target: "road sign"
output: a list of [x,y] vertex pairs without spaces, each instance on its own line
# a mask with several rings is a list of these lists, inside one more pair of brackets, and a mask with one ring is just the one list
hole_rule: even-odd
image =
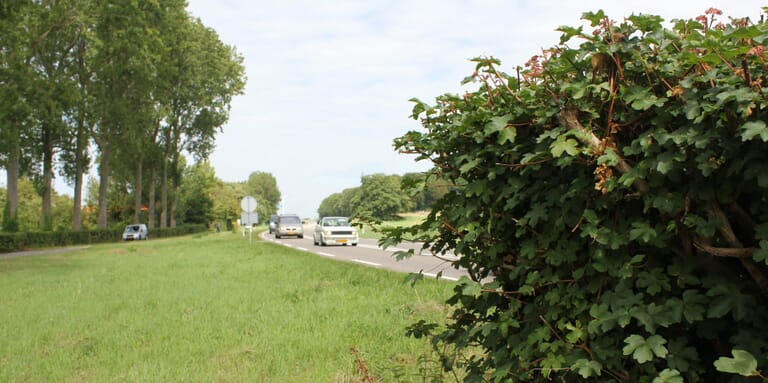
[[[249,231],[249,244],[252,244],[252,239],[254,226],[259,223],[258,214],[257,212],[241,212],[241,224],[243,228],[243,234],[244,236],[246,227]],[[255,204],[251,205],[245,203],[241,203],[243,209],[249,208],[253,205],[255,210]],[[253,198],[251,197],[245,197],[248,198]]]
[[253,212],[256,210],[257,206],[257,202],[255,198],[251,196],[247,196],[242,199],[240,204],[243,211],[249,213]]
[[242,212],[241,215],[241,225],[247,226],[251,226],[258,225],[259,221],[257,212]]

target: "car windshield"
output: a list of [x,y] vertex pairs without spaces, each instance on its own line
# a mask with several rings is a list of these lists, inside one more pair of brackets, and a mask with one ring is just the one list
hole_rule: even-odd
[[336,226],[349,226],[349,224],[347,218],[329,218],[324,220],[323,226],[333,227]]
[[140,226],[138,225],[130,225],[125,228],[125,232],[137,232],[140,230]]
[[294,216],[286,216],[280,218],[280,223],[287,224],[296,224],[301,222],[301,221],[298,217]]

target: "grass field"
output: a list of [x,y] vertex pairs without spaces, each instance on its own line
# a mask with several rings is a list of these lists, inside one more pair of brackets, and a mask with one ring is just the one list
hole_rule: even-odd
[[[382,222],[381,227],[401,227],[410,226],[421,223],[427,215],[427,212],[411,212],[407,213],[400,213],[399,215],[400,219],[387,221]],[[381,234],[375,230],[374,230],[368,225],[364,225],[365,230],[360,232],[360,236],[364,238],[375,239],[381,238]]]
[[329,260],[269,243],[248,241],[235,233],[220,233],[169,239],[102,245],[63,254],[0,259],[0,382],[348,382],[427,381],[439,372],[427,341],[406,338],[404,327],[421,319],[440,321],[447,313],[443,303],[452,288],[451,283],[427,280],[413,286],[402,283],[405,275]]

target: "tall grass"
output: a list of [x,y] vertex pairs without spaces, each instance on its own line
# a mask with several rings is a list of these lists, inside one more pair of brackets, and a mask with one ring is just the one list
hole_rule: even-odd
[[418,381],[440,372],[423,364],[431,358],[426,342],[405,337],[403,328],[419,319],[440,320],[445,317],[444,301],[453,286],[449,283],[427,280],[413,287],[402,282],[405,275],[329,260],[269,243],[249,242],[236,234],[224,233],[168,239],[95,246],[89,249],[54,255],[0,259],[0,382],[78,381],[176,382],[180,381],[263,382],[359,382],[362,364],[377,381]]

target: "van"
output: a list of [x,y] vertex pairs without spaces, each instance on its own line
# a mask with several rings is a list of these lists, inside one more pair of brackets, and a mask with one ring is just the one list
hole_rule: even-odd
[[127,225],[123,233],[122,238],[124,240],[148,240],[148,232],[146,224],[130,224],[132,225]]

